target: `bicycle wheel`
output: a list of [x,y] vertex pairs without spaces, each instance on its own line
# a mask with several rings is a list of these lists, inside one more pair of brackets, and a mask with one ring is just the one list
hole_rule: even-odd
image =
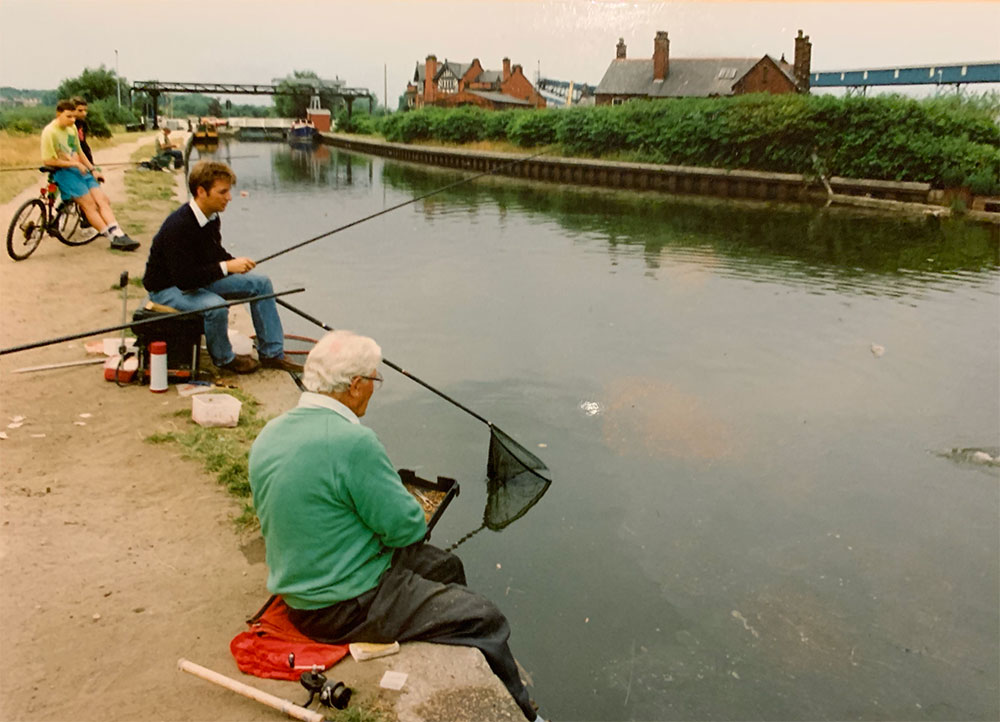
[[101,235],[95,231],[88,233],[80,228],[82,217],[77,204],[72,201],[65,201],[58,206],[52,228],[53,235],[64,244],[72,246],[80,246],[91,242]]
[[26,259],[36,249],[45,233],[47,221],[47,212],[45,204],[38,198],[27,201],[19,207],[11,221],[8,229],[6,242],[8,255],[16,261]]

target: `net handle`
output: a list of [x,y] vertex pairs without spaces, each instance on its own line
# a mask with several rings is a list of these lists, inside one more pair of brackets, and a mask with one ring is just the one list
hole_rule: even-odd
[[[386,358],[382,358],[382,362],[389,367],[414,381],[430,391],[464,411],[491,428],[496,428],[491,422],[462,404]],[[327,331],[334,331],[335,329],[303,311],[279,298],[276,298],[277,303]]]

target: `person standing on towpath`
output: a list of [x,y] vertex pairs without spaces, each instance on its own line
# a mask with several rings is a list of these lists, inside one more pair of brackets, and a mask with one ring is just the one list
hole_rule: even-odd
[[249,457],[249,481],[266,548],[269,592],[282,597],[289,610],[289,619],[302,634],[322,643],[332,644],[422,641],[478,648],[528,720],[540,720],[522,682],[508,643],[510,629],[506,618],[492,602],[467,588],[463,564],[458,557],[424,542],[426,523],[421,505],[408,493],[374,432],[360,424],[375,388],[383,382],[377,371],[382,351],[373,339],[344,330],[327,333],[308,354],[302,379],[306,389],[295,408],[269,422],[253,444]]

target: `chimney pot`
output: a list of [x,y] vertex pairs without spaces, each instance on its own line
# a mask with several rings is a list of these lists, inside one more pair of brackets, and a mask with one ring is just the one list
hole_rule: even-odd
[[626,59],[626,46],[622,37],[620,37],[618,43],[616,47],[616,59]]
[[654,81],[663,81],[667,76],[669,72],[669,44],[668,33],[665,31],[657,31],[654,41],[653,66],[653,77]]
[[811,44],[808,36],[804,36],[802,30],[799,30],[794,45],[794,54],[793,73],[798,91],[804,93],[809,91],[810,84],[811,62]]

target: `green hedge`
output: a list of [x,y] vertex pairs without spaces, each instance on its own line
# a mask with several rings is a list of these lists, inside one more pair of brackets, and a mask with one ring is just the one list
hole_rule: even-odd
[[505,140],[521,147],[554,146],[553,150],[570,156],[603,157],[642,162],[811,174],[815,173],[814,151],[825,174],[847,177],[926,182],[942,187],[968,185],[977,193],[1000,193],[1000,95],[969,97],[951,95],[919,100],[899,96],[851,97],[759,94],[729,98],[698,98],[632,102],[619,106],[582,107],[560,110],[525,110],[493,112],[474,107],[430,108],[380,118],[377,128],[389,141],[408,143],[426,140],[461,143],[483,140]]

